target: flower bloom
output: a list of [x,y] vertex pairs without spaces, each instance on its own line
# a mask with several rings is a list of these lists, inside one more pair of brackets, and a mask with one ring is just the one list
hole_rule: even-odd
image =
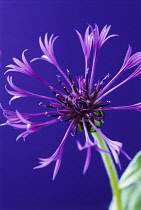
[[[13,57],[14,64],[9,64],[6,73],[14,71],[20,72],[26,74],[35,78],[52,90],[52,97],[36,94],[20,88],[15,85],[12,80],[12,76],[8,76],[7,79],[10,90],[6,85],[6,90],[12,97],[9,103],[10,103],[15,99],[23,97],[33,97],[44,98],[47,102],[45,106],[42,102],[39,104],[47,108],[46,112],[29,114],[30,113],[19,113],[16,109],[16,111],[5,110],[1,105],[6,121],[6,122],[0,125],[7,125],[23,130],[17,138],[17,140],[22,137],[25,139],[29,134],[33,133],[46,126],[59,122],[68,123],[68,128],[60,144],[54,153],[49,158],[39,158],[39,165],[35,167],[35,169],[47,166],[54,161],[56,162],[53,176],[53,180],[56,176],[60,166],[66,140],[70,132],[74,137],[79,129],[83,131],[85,136],[85,142],[83,146],[78,140],[77,145],[79,150],[87,149],[87,153],[83,173],[86,172],[90,163],[91,155],[91,149],[94,148],[100,152],[111,153],[116,163],[120,166],[119,155],[121,151],[128,159],[130,159],[126,152],[122,148],[122,142],[114,141],[105,136],[100,129],[101,124],[104,122],[104,112],[107,110],[134,110],[141,111],[141,103],[133,104],[128,106],[110,107],[110,102],[104,103],[101,100],[110,93],[128,81],[141,75],[141,51],[131,55],[132,51],[131,45],[128,48],[123,63],[117,74],[105,85],[105,80],[109,77],[108,73],[103,80],[98,82],[94,88],[94,79],[97,60],[100,49],[109,38],[117,36],[116,34],[108,35],[110,28],[110,26],[105,25],[101,32],[96,24],[95,27],[89,26],[86,29],[84,37],[76,30],[83,51],[85,62],[85,71],[84,76],[79,76],[74,81],[68,69],[65,74],[56,60],[53,47],[54,43],[57,38],[52,35],[50,37],[46,34],[43,42],[40,36],[39,43],[43,55],[40,57],[32,59],[31,62],[38,60],[43,60],[50,63],[56,67],[60,74],[57,78],[60,85],[60,90],[54,87],[35,73],[25,58],[25,50],[22,54],[22,61],[21,61]],[[109,151],[102,150],[98,145],[98,139],[91,139],[90,133],[95,132],[99,133],[109,147]],[[128,77],[121,82],[110,89],[111,85],[126,71],[134,67],[136,67],[128,76]],[[44,122],[38,123],[30,121],[30,118],[44,115],[54,117],[53,119]],[[92,57],[92,65],[90,65],[90,57]],[[63,82],[64,79],[67,82]],[[63,79],[62,81],[61,75]]]

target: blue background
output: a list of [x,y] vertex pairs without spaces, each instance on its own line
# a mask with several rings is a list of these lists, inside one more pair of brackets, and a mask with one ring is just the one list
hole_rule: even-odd
[[[103,47],[100,53],[99,59],[96,71],[95,82],[99,79],[103,79],[109,72],[111,79],[117,72],[122,64],[128,44],[133,47],[133,52],[141,51],[141,5],[135,1],[57,1],[9,1],[0,1],[0,39],[1,59],[0,82],[0,100],[4,108],[13,110],[17,109],[21,112],[38,112],[47,111],[38,105],[41,99],[29,98],[16,99],[9,108],[8,102],[10,97],[5,90],[6,78],[3,74],[5,70],[5,66],[12,63],[12,56],[21,59],[21,54],[24,49],[29,49],[25,56],[29,60],[42,54],[38,44],[38,38],[41,34],[42,38],[46,32],[60,36],[55,44],[55,55],[60,65],[64,70],[68,68],[71,72],[72,77],[84,74],[84,61],[82,52],[79,41],[74,29],[78,29],[83,34],[88,24],[94,25],[96,22],[101,29],[106,24],[111,24],[112,26],[110,33],[116,33],[121,36],[109,40]],[[43,129],[38,132],[28,136],[25,142],[21,139],[17,142],[15,140],[20,131],[7,126],[0,128],[0,210],[103,210],[107,210],[111,197],[111,192],[108,179],[99,153],[93,150],[92,159],[89,169],[84,177],[82,173],[85,159],[86,151],[78,151],[76,144],[76,139],[83,140],[85,136],[80,133],[74,138],[69,136],[66,144],[61,167],[55,181],[52,181],[52,175],[54,167],[54,163],[43,169],[33,170],[32,168],[38,165],[38,157],[49,157],[55,150],[61,141],[68,125],[67,123],[59,123]],[[141,113],[133,111],[106,111],[105,123],[102,127],[102,131],[111,139],[123,142],[124,148],[132,158],[140,150],[141,142]],[[116,106],[133,104],[141,101],[141,77],[131,81],[109,95],[104,99],[112,101],[111,105]],[[40,83],[29,76],[18,73],[11,73],[15,84],[27,90],[44,95],[51,95],[50,91]],[[46,80],[58,87],[56,78],[57,70],[50,64],[39,61],[31,65],[37,73]],[[120,155],[123,171],[118,171],[119,175],[123,172],[129,162],[124,156]],[[6,122],[1,112],[0,123]]]

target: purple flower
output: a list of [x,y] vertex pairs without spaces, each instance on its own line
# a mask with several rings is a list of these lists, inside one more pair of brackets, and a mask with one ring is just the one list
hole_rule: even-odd
[[9,86],[14,90],[10,90],[6,88],[8,87],[5,87],[7,92],[11,95],[12,95],[14,96],[10,99],[9,104],[11,104],[11,102],[15,99],[23,97],[27,97],[31,96],[41,98],[45,98],[45,99],[57,101],[57,99],[49,97],[36,94],[30,92],[19,88],[13,84],[12,79],[13,78],[8,76],[7,79]]
[[[25,50],[22,55],[22,61],[15,58],[12,60],[16,63],[6,66],[9,68],[6,73],[14,71],[24,73],[37,79],[52,90],[53,97],[45,96],[30,92],[17,87],[13,82],[11,76],[8,76],[7,79],[10,89],[6,85],[6,90],[12,97],[9,102],[10,103],[15,99],[23,97],[32,97],[43,98],[48,101],[46,106],[41,101],[40,105],[46,107],[46,112],[29,114],[30,113],[19,113],[17,110],[15,111],[6,110],[1,106],[3,112],[6,119],[6,122],[0,125],[8,125],[18,129],[23,130],[23,132],[18,135],[17,140],[22,137],[25,139],[28,135],[37,131],[42,128],[55,123],[60,122],[64,123],[65,122],[69,124],[63,139],[53,155],[48,158],[39,158],[40,162],[40,165],[35,167],[36,169],[45,167],[54,161],[56,162],[53,176],[53,180],[56,176],[60,166],[63,154],[65,143],[69,134],[75,136],[78,130],[84,131],[85,138],[85,142],[83,146],[80,141],[77,141],[77,145],[79,150],[87,149],[87,153],[83,173],[85,173],[89,166],[91,158],[91,149],[93,148],[99,152],[110,153],[112,154],[115,161],[119,166],[121,168],[119,157],[120,152],[124,154],[129,160],[130,158],[122,148],[122,142],[114,141],[105,136],[100,129],[101,126],[104,122],[104,111],[109,110],[132,110],[141,111],[141,102],[127,106],[111,107],[109,106],[110,102],[104,103],[101,100],[111,92],[130,80],[140,76],[141,74],[141,51],[131,55],[133,49],[129,46],[122,65],[118,73],[105,85],[105,81],[109,75],[108,73],[102,81],[98,81],[97,85],[93,88],[94,82],[94,76],[99,52],[104,43],[110,38],[118,35],[115,34],[108,35],[111,26],[105,26],[100,33],[97,24],[94,29],[90,25],[86,29],[84,37],[77,31],[76,32],[80,41],[85,60],[85,76],[78,76],[75,81],[72,77],[69,70],[65,74],[59,65],[55,57],[53,46],[56,39],[52,34],[49,39],[47,34],[45,35],[44,44],[40,37],[39,40],[39,44],[43,54],[41,57],[32,59],[32,62],[39,59],[50,63],[55,66],[58,71],[66,81],[66,83],[62,81],[61,76],[56,76],[60,85],[60,90],[56,88],[38,76],[33,70],[25,57]],[[98,139],[91,139],[90,133],[97,132],[104,140],[109,147],[109,151],[106,151],[98,147]],[[112,84],[126,71],[134,67],[136,67],[123,81],[109,89]],[[54,117],[54,119],[39,123],[30,121],[29,119],[38,116],[42,116],[44,115]],[[90,60],[92,54],[92,66]]]

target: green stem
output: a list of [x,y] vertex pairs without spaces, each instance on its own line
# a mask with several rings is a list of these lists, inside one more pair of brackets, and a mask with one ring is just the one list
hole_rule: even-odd
[[[120,189],[118,183],[118,177],[116,169],[111,156],[112,155],[102,152],[100,153],[104,163],[109,179],[111,187],[112,188],[113,198],[115,202],[116,206],[116,210],[122,210],[121,204]],[[93,131],[92,136],[98,140],[98,146],[102,149],[109,151],[107,146],[105,142],[101,136],[96,132],[94,132]]]

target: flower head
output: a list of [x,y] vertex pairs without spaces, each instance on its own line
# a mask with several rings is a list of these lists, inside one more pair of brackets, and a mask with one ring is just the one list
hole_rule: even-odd
[[[141,111],[141,103],[132,104],[131,106],[109,107],[110,101],[103,103],[102,99],[110,93],[128,81],[141,75],[141,51],[131,55],[132,50],[131,46],[129,46],[122,65],[118,73],[105,85],[106,81],[110,74],[107,74],[103,80],[97,82],[94,88],[94,75],[99,52],[104,43],[110,38],[117,36],[116,34],[108,35],[111,26],[105,26],[100,33],[97,24],[94,29],[89,25],[85,32],[84,39],[78,31],[76,31],[81,44],[85,60],[85,76],[80,76],[76,78],[76,80],[73,79],[69,70],[65,74],[59,65],[55,57],[53,46],[57,37],[45,35],[44,44],[40,37],[39,41],[40,47],[43,53],[44,54],[40,57],[32,59],[32,62],[39,59],[52,63],[67,82],[66,83],[62,81],[61,76],[56,76],[60,85],[60,90],[54,87],[46,81],[39,77],[33,70],[27,61],[23,52],[21,61],[15,58],[13,59],[16,64],[11,64],[6,67],[10,68],[5,72],[17,71],[26,74],[35,78],[49,87],[53,95],[52,97],[41,95],[24,90],[16,86],[12,81],[12,77],[8,76],[7,80],[10,87],[10,90],[5,86],[8,93],[13,96],[10,101],[10,103],[15,99],[22,97],[32,97],[43,98],[47,100],[47,104],[40,103],[40,105],[46,107],[46,112],[29,114],[30,113],[19,113],[16,109],[16,111],[5,110],[1,105],[6,121],[6,122],[0,125],[7,125],[24,130],[17,138],[17,140],[22,137],[25,139],[28,135],[37,131],[42,128],[55,123],[60,122],[64,123],[65,122],[69,124],[63,139],[54,154],[47,158],[39,158],[40,162],[40,165],[35,167],[36,169],[45,167],[54,161],[56,162],[53,176],[53,180],[56,176],[60,166],[65,144],[67,137],[71,132],[74,137],[79,129],[85,134],[85,142],[83,146],[80,141],[77,141],[77,145],[79,150],[87,149],[87,153],[83,173],[85,173],[89,166],[91,158],[91,149],[93,148],[100,152],[111,153],[117,164],[121,167],[119,157],[120,152],[124,154],[129,160],[130,158],[122,148],[122,142],[114,141],[104,135],[101,130],[101,126],[104,122],[104,112],[107,110],[132,110]],[[109,147],[109,151],[103,150],[98,146],[98,141],[96,138],[91,140],[90,133],[97,132],[104,140]],[[110,89],[109,88],[124,72],[134,67],[137,67],[128,76],[128,77],[118,84]],[[54,119],[40,123],[36,123],[29,120],[31,118],[44,115],[54,117]],[[92,67],[90,64],[90,54],[92,54]]]

